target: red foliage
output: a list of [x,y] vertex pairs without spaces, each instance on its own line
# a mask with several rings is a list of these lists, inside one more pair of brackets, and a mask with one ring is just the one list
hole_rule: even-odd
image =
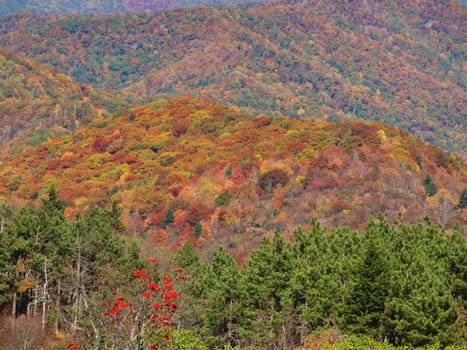
[[[136,281],[141,281],[140,286],[144,288],[141,293],[139,291],[136,295],[135,308],[133,303],[124,303],[125,298],[120,296],[116,298],[112,305],[105,300],[101,304],[104,309],[102,313],[105,319],[111,321],[111,327],[115,332],[120,333],[124,330],[130,329],[141,326],[138,320],[146,319],[151,322],[144,323],[144,327],[148,327],[154,330],[166,328],[169,325],[173,315],[179,307],[173,303],[178,297],[178,293],[173,290],[173,278],[166,275],[164,277],[164,287],[160,288],[149,273],[142,272],[140,269],[135,269],[133,276]],[[148,262],[152,264],[159,262],[154,258],[149,258]],[[156,349],[154,344],[148,344],[150,349]],[[117,292],[112,292],[112,295],[117,296]],[[140,343],[138,346],[144,345]],[[124,337],[126,335],[120,334]]]
[[177,198],[180,192],[180,188],[176,187],[173,187],[169,189],[169,191],[172,195],[172,196],[176,198],[176,196]]
[[172,132],[174,137],[179,137],[187,132],[189,126],[188,123],[184,122],[185,121],[176,120],[172,125]]
[[201,202],[194,202],[189,206],[187,214],[185,218],[185,222],[191,226],[195,226],[198,220],[203,219],[208,219],[209,216],[211,212],[210,208],[205,204]]
[[47,162],[47,168],[50,170],[55,170],[62,166],[61,165],[62,163],[60,159],[59,159],[53,158],[55,159],[49,159]]
[[266,126],[270,125],[272,119],[264,116],[260,116],[262,117],[258,117],[255,121],[255,126],[258,128],[262,128]]
[[96,137],[92,144],[91,148],[95,151],[98,152],[104,152],[106,147],[104,139],[101,137]]

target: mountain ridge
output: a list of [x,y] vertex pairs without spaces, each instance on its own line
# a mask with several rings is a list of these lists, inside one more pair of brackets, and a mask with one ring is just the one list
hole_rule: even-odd
[[0,143],[2,147],[1,156],[6,157],[37,145],[50,138],[68,133],[95,118],[107,116],[121,107],[126,107],[126,103],[105,92],[97,90],[88,85],[77,83],[59,70],[44,66],[27,58],[16,55],[5,48],[0,47]]
[[[425,143],[402,131],[377,122],[354,121],[337,123],[243,115],[238,109],[188,97],[166,100],[160,100],[109,118],[100,118],[64,137],[51,140],[26,153],[22,153],[0,166],[0,196],[19,205],[38,201],[50,185],[54,185],[68,206],[66,213],[71,215],[90,206],[117,201],[122,208],[122,218],[129,234],[147,239],[150,243],[175,249],[188,240],[208,248],[220,244],[247,252],[263,235],[272,230],[289,232],[299,226],[306,227],[314,216],[330,227],[343,224],[358,227],[377,214],[410,222],[418,220],[427,215],[444,227],[450,227],[456,222],[466,226],[466,213],[455,209],[461,192],[466,188],[467,168],[457,157]],[[425,181],[431,181],[435,187],[434,194]]]
[[0,16],[21,11],[29,11],[37,13],[79,13],[83,14],[96,13],[133,12],[156,12],[188,6],[215,5],[235,5],[258,2],[263,0],[179,0],[175,1],[169,0],[132,0],[100,1],[100,4],[95,1],[90,0],[82,1],[73,1],[69,0],[55,1],[34,0],[30,1],[8,0],[0,0]]
[[212,7],[187,8],[155,14],[123,15],[67,16],[21,14],[5,17],[0,24],[0,42],[15,51],[59,68],[80,81],[118,93],[125,93],[142,102],[173,96],[192,95],[242,107],[252,113],[337,120],[362,119],[383,121],[401,127],[430,142],[449,150],[463,154],[467,148],[466,123],[465,54],[462,49],[466,7],[457,2],[438,4],[432,1],[418,2],[356,1],[349,3],[335,0],[331,2],[278,2],[273,5],[256,4],[241,9]]

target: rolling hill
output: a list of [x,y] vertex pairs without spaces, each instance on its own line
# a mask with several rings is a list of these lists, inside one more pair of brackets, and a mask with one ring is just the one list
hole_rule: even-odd
[[89,0],[81,1],[64,0],[60,1],[40,0],[33,0],[29,1],[21,0],[0,0],[0,16],[20,11],[30,11],[38,13],[102,13],[125,12],[138,12],[149,11],[154,12],[186,6],[215,5],[234,5],[257,2],[261,0],[115,0],[103,0],[97,1]]
[[191,95],[241,107],[250,112],[334,121],[361,119],[383,121],[402,128],[429,142],[464,156],[467,148],[465,66],[466,6],[460,2],[412,1],[325,1],[278,1],[273,4],[258,4],[240,8],[210,7],[187,8],[157,13],[118,15],[70,16],[18,14],[4,17],[0,22],[0,43],[13,51],[58,68],[71,75],[78,81],[109,90],[130,95],[137,101],[146,101],[176,95]]
[[95,118],[107,116],[126,104],[109,94],[98,91],[88,85],[77,83],[57,69],[51,69],[29,59],[15,55],[0,46],[0,144],[2,148],[0,155],[7,158],[11,152],[16,153],[22,150],[35,146],[50,138],[68,133]]
[[115,200],[122,209],[122,217],[128,234],[146,238],[151,244],[168,246],[174,250],[188,239],[207,248],[220,244],[238,252],[249,251],[264,235],[276,230],[287,233],[299,226],[307,227],[314,216],[331,228],[343,224],[356,228],[366,224],[368,218],[382,213],[390,219],[415,222],[427,215],[435,222],[449,228],[456,222],[466,226],[466,213],[454,208],[467,184],[467,168],[459,159],[400,130],[380,123],[363,121],[347,121],[338,123],[245,115],[236,107],[228,107],[205,100],[183,97],[178,99],[160,100],[112,117],[99,118],[63,137],[50,140],[31,151],[22,153],[0,166],[0,197],[17,205],[38,201],[51,185],[55,185],[61,197],[67,204],[66,214],[70,216],[95,204],[103,206]]

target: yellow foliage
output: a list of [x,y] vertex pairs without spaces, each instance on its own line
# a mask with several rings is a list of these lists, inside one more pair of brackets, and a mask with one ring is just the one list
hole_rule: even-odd
[[310,135],[310,139],[308,143],[311,148],[316,149],[321,149],[330,144],[333,143],[335,138],[333,134],[329,132],[323,130],[319,130],[314,132]]
[[81,197],[77,198],[73,201],[74,205],[75,206],[81,208],[85,206],[88,202],[88,198],[84,197]]
[[131,172],[129,168],[129,166],[121,175],[119,179],[118,184],[124,184],[129,179],[133,177],[134,176]]
[[214,201],[218,194],[220,193],[221,189],[215,184],[207,178],[203,177],[204,178],[201,178],[198,185],[199,187],[200,196],[204,201],[209,202]]
[[405,165],[409,165],[410,166],[417,172],[420,170],[418,164],[412,159],[410,154],[408,150],[402,145],[398,145],[398,146],[394,148],[391,154],[391,155],[394,159],[402,161]]
[[120,164],[115,167],[111,167],[108,172],[102,172],[101,176],[98,178],[101,180],[108,180],[113,178],[117,178],[121,179],[122,175],[125,173],[130,172],[130,167],[126,164]]
[[295,141],[298,141],[302,133],[295,129],[291,130],[289,130],[285,133],[285,137],[288,139]]
[[90,169],[95,169],[101,166],[110,160],[110,155],[107,153],[98,153],[93,155],[92,155],[87,159],[86,164]]
[[458,200],[455,195],[446,189],[444,188],[440,188],[434,196],[431,196],[427,197],[426,202],[433,208],[439,208],[440,204],[442,201],[446,201],[450,202],[451,206],[458,202],[456,201]]
[[24,293],[35,286],[36,282],[32,277],[26,277],[25,279],[16,283],[16,286],[18,287],[18,291],[21,295],[22,294]]
[[380,138],[382,143],[384,144],[387,140],[387,137],[384,130],[381,129],[377,131],[377,135],[378,134]]
[[299,152],[298,159],[303,160],[313,159],[316,158],[317,154],[317,152],[312,148],[305,148],[300,153]]
[[60,155],[72,144],[73,140],[71,136],[67,135],[68,136],[64,136],[58,140],[54,140],[49,142],[48,147],[48,151],[54,155],[56,156]]
[[301,183],[305,181],[306,179],[306,177],[302,175],[298,175],[300,176],[297,176],[295,180],[297,183]]

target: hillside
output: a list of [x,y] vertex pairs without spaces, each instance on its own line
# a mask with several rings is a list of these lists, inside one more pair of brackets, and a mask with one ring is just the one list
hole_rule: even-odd
[[2,18],[0,25],[0,42],[14,51],[59,68],[73,76],[76,80],[113,91],[123,92],[143,101],[175,95],[193,95],[244,108],[252,113],[279,114],[300,118],[319,118],[333,121],[362,119],[382,121],[402,128],[429,142],[464,155],[467,148],[465,65],[466,6],[460,2],[412,1],[292,1],[288,0],[239,8],[188,8],[153,14],[72,16],[18,14]]
[[28,1],[22,0],[0,0],[0,16],[20,11],[30,11],[38,13],[99,13],[128,12],[159,11],[187,6],[212,5],[233,5],[257,2],[261,0],[165,0],[122,0],[104,1],[82,0],[78,1],[66,0],[59,1],[41,0],[32,0]]
[[45,67],[31,60],[17,56],[5,49],[0,47],[0,143],[1,149],[0,156],[7,158],[10,152],[15,153],[33,146],[37,146],[44,141],[53,137],[66,134],[80,126],[86,124],[92,119],[109,115],[109,111],[114,113],[118,106],[124,105],[109,94],[100,92],[89,86],[75,82],[68,76],[55,69]]
[[465,166],[453,155],[426,144],[407,133],[380,123],[359,121],[335,123],[242,115],[236,107],[227,107],[208,101],[186,98],[161,100],[110,118],[98,119],[66,136],[48,141],[30,152],[22,153],[0,167],[0,197],[18,205],[38,201],[52,183],[68,206],[65,212],[69,216],[94,204],[106,205],[115,199],[123,211],[122,217],[128,234],[144,237],[152,244],[167,246],[174,249],[187,240],[209,247],[220,244],[240,252],[249,251],[263,235],[275,230],[289,232],[299,226],[307,227],[312,217],[317,217],[325,225],[331,227],[344,224],[353,227],[362,227],[369,217],[382,213],[391,220],[399,218],[406,222],[415,222],[427,215],[436,223],[449,228],[456,222],[466,226],[466,213],[454,208],[467,184]]

